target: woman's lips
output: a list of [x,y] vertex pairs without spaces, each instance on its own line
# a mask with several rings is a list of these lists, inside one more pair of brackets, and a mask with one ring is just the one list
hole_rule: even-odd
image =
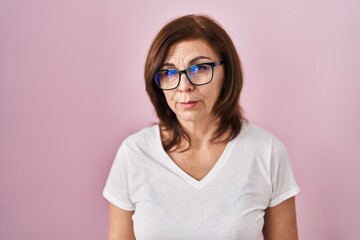
[[182,107],[186,109],[190,109],[194,107],[198,102],[199,101],[190,101],[186,102],[179,102]]

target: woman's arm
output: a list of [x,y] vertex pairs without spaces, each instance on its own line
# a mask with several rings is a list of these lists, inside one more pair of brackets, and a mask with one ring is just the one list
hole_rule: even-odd
[[108,239],[111,240],[135,240],[132,217],[134,211],[125,211],[110,203],[109,206],[109,235]]
[[265,221],[263,230],[264,240],[298,240],[297,225],[296,220],[295,201],[295,197],[292,197],[277,205],[273,207],[270,207],[265,210],[265,218],[264,216]]

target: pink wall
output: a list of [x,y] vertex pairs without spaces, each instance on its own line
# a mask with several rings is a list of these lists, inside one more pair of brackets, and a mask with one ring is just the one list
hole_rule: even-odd
[[302,192],[297,198],[298,222],[301,239],[312,240],[360,240],[360,234],[360,105],[360,2],[355,0],[324,0],[291,2],[286,0],[262,1],[170,1],[155,0],[138,3],[134,1],[88,0],[42,1],[2,0],[0,6],[0,240],[32,239],[36,240],[93,239],[105,239],[107,228],[107,204],[100,194],[116,150],[124,137],[156,120],[144,89],[142,74],[146,51],[156,31],[171,18],[188,13],[207,13],[222,23],[232,37],[239,51],[245,70],[245,86],[241,101],[248,118],[275,133],[288,147]]

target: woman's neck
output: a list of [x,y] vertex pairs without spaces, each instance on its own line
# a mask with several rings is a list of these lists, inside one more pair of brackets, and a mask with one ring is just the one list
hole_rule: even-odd
[[199,146],[202,144],[209,143],[214,137],[218,128],[219,121],[218,120],[215,120],[211,121],[198,123],[190,122],[184,122],[180,123],[182,127],[188,135],[191,141],[192,146],[197,147],[195,146]]
[[[216,132],[217,132],[220,121],[219,119],[211,119],[213,120],[203,121],[201,123],[188,121],[183,122],[179,121],[180,125],[187,134],[189,138],[190,142],[183,138],[179,144],[173,147],[169,150],[170,152],[175,151],[180,151],[178,152],[185,151],[191,149],[196,149],[205,148],[212,144],[225,143],[229,136],[230,132],[231,131],[227,131],[221,136],[214,141],[214,137],[216,137]],[[161,136],[162,140],[166,141],[173,138],[174,131],[163,129],[161,131]],[[191,143],[191,145],[188,144]]]

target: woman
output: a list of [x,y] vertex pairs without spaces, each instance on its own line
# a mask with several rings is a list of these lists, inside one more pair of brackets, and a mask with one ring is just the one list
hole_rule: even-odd
[[208,17],[199,15],[188,15],[176,19],[164,26],[154,39],[147,56],[145,67],[145,79],[147,92],[155,108],[160,124],[145,129],[127,138],[119,149],[108,178],[104,191],[104,197],[110,201],[110,216],[109,239],[192,239],[227,239],[258,240],[263,233],[264,239],[289,240],[297,239],[297,232],[294,197],[299,190],[292,172],[286,150],[279,140],[266,131],[245,120],[242,116],[238,102],[243,81],[239,58],[231,39],[218,23]]

